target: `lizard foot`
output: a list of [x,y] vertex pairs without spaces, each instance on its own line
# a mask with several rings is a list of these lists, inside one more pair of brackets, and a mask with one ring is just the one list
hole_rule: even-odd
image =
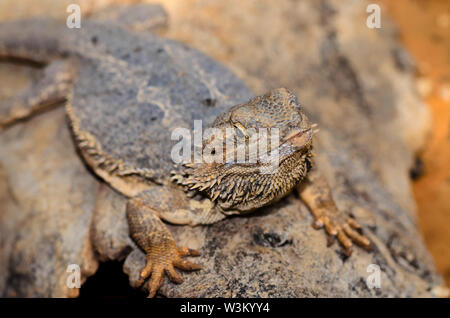
[[306,182],[297,186],[297,190],[301,198],[308,207],[315,220],[313,227],[317,229],[324,227],[326,231],[330,236],[328,242],[329,247],[333,243],[336,237],[343,247],[347,256],[351,256],[353,242],[367,250],[371,249],[370,240],[358,232],[361,228],[360,224],[353,218],[342,212],[337,206],[333,198],[330,186],[325,178],[317,169],[313,168],[309,173]]
[[328,246],[331,246],[336,238],[343,247],[345,251],[345,256],[350,256],[352,252],[353,241],[356,244],[369,251],[371,250],[371,244],[369,239],[358,232],[361,228],[360,224],[353,218],[345,216],[338,212],[331,214],[318,216],[313,224],[314,229],[319,229],[325,227],[326,232],[329,234]]
[[172,282],[179,284],[183,282],[183,279],[175,269],[176,268],[188,271],[189,270],[198,270],[202,266],[181,258],[184,256],[197,256],[201,254],[198,251],[184,247],[177,247],[174,242],[169,242],[169,246],[165,245],[164,247],[156,246],[148,251],[146,258],[146,264],[140,273],[139,285],[142,285],[147,278],[151,276],[148,284],[149,298],[154,297],[156,293],[162,285],[164,278],[164,274],[165,272]]
[[[146,264],[140,273],[140,277],[137,283],[141,286],[147,278],[151,276],[148,283],[149,297],[154,297],[164,280],[166,273],[172,282],[179,283],[184,281],[174,268],[178,268],[184,270],[196,270],[202,267],[181,257],[186,256],[196,256],[200,255],[198,251],[184,247],[178,247],[173,237],[167,227],[160,219],[155,209],[140,197],[130,199],[127,203],[127,207],[126,211],[130,234],[133,239],[146,255]],[[147,194],[143,193],[143,196]]]

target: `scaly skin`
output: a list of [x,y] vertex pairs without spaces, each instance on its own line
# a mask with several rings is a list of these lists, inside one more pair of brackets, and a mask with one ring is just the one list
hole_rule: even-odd
[[[81,33],[73,33],[55,22],[38,21],[19,22],[20,32],[17,23],[0,27],[0,55],[25,58],[45,62],[51,62],[43,79],[12,102],[0,105],[0,127],[5,127],[33,114],[47,105],[68,98],[67,112],[74,139],[85,161],[97,174],[118,191],[128,197],[127,216],[131,236],[146,255],[146,264],[141,273],[141,284],[149,277],[148,284],[149,296],[153,298],[162,284],[165,273],[174,283],[181,283],[183,279],[174,269],[197,270],[200,266],[183,259],[182,256],[195,256],[199,253],[186,247],[178,247],[168,229],[161,220],[177,224],[210,224],[223,219],[228,215],[248,213],[279,200],[295,189],[310,209],[315,219],[315,227],[324,227],[330,238],[337,237],[348,256],[352,252],[352,241],[365,248],[370,249],[370,241],[357,232],[360,228],[358,222],[339,210],[334,203],[328,184],[313,165],[312,147],[313,129],[296,98],[289,90],[281,88],[232,107],[233,98],[239,100],[248,99],[249,92],[242,83],[224,68],[206,57],[175,42],[154,37],[145,38],[112,26],[85,23]],[[171,128],[187,127],[196,116],[203,116],[203,120],[213,122],[210,126],[224,132],[228,127],[236,131],[236,147],[225,151],[237,152],[238,148],[254,142],[253,129],[279,129],[279,167],[272,173],[262,173],[269,167],[268,163],[260,162],[241,164],[235,162],[183,164],[173,168],[169,158]],[[204,140],[204,150],[211,146],[211,140]],[[53,62],[56,57],[65,59]],[[161,20],[161,15],[152,16]],[[154,74],[165,74],[155,78]]]
[[146,264],[140,274],[142,284],[147,277],[151,275],[149,283],[149,297],[153,297],[163,282],[165,272],[173,282],[178,283],[184,282],[182,278],[175,270],[175,267],[185,270],[192,270],[199,269],[202,267],[180,257],[185,256],[195,256],[199,255],[198,251],[185,248],[181,248],[177,247],[171,234],[167,228],[152,209],[139,198],[135,198],[128,201],[127,208],[127,214],[131,236],[140,247],[145,251],[147,258]]

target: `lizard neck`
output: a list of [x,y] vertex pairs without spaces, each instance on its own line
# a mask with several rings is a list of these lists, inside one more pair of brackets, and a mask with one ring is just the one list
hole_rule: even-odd
[[[241,177],[235,181],[232,187],[228,186],[225,190],[223,189],[217,200],[217,206],[226,214],[246,213],[251,212],[258,208],[268,205],[279,200],[291,192],[295,185],[305,177],[311,165],[311,153],[309,151],[305,153],[297,153],[283,160],[277,170],[271,174],[247,175]],[[214,194],[214,189],[211,190],[212,194]]]

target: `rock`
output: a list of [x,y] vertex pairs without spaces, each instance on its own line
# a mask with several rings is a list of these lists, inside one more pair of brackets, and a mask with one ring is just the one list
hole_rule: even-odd
[[[383,15],[383,29],[365,28],[365,3],[361,1],[277,1],[245,2],[234,0],[216,2],[200,1],[167,1],[167,7],[171,20],[166,35],[184,42],[203,51],[228,65],[250,85],[256,93],[262,93],[270,88],[285,86],[293,90],[320,129],[316,143],[317,162],[332,185],[338,206],[354,214],[374,244],[372,253],[357,248],[350,258],[345,257],[338,246],[327,247],[324,233],[311,228],[312,218],[306,207],[292,194],[276,204],[244,217],[233,217],[210,226],[169,226],[178,242],[200,250],[202,255],[195,260],[204,266],[201,271],[183,274],[184,284],[176,285],[166,281],[160,292],[167,297],[398,297],[434,296],[442,284],[418,231],[408,173],[414,154],[426,141],[429,116],[414,89],[413,68],[401,66],[402,48],[398,45],[393,27]],[[144,260],[143,254],[129,238],[124,211],[125,199],[93,176],[76,153],[61,109],[55,109],[12,127],[0,134],[0,201],[5,210],[0,215],[0,271],[0,294],[14,296],[75,296],[77,291],[66,288],[66,268],[69,263],[81,264],[83,280],[94,273],[100,260],[124,260],[124,269],[134,287]],[[379,268],[381,288],[369,289],[366,282],[373,268]]]
[[82,282],[97,271],[98,262],[94,255],[89,234],[91,220],[97,192],[98,182],[88,174],[85,167],[76,154],[67,125],[64,119],[64,109],[61,108],[37,117],[30,121],[12,127],[0,135],[1,149],[0,153],[1,189],[0,200],[2,208],[0,220],[0,296],[5,297],[72,297],[78,295],[78,289],[67,288],[66,281],[69,276],[67,269],[70,264],[79,265]]

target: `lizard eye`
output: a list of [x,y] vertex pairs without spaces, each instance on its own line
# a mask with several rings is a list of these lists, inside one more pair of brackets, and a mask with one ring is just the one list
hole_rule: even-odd
[[250,138],[249,137],[247,130],[241,123],[237,122],[236,122],[232,124],[234,124],[235,128],[237,128],[238,136],[241,138],[245,136],[246,139]]

